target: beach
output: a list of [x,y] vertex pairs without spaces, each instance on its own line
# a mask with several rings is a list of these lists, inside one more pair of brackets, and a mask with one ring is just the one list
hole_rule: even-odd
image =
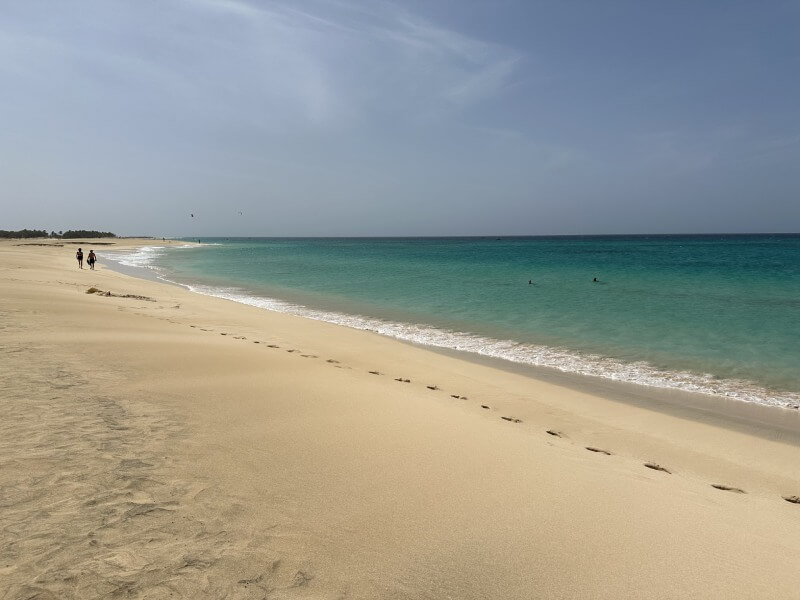
[[[800,598],[800,505],[784,499],[800,496],[799,412],[770,407],[784,427],[733,427],[711,411],[664,411],[643,397],[632,403],[584,386],[569,386],[341,326],[195,294],[178,286],[135,278],[109,269],[102,260],[95,271],[77,269],[74,244],[52,240],[0,241],[0,351],[0,411],[0,598],[598,598]],[[119,240],[103,249],[152,244],[152,240]]]

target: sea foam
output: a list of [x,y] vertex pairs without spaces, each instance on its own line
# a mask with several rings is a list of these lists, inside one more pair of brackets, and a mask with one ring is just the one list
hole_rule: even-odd
[[621,382],[720,396],[737,400],[787,408],[800,405],[800,395],[789,393],[773,393],[749,381],[716,378],[712,375],[660,370],[644,362],[626,363],[612,358],[591,354],[582,354],[562,348],[516,342],[511,340],[498,340],[464,332],[452,331],[423,324],[395,322],[361,315],[319,310],[272,298],[253,296],[242,290],[198,285],[185,285],[188,289],[199,294],[217,297],[260,308],[373,332],[397,339],[423,345],[472,353],[522,364],[555,369],[562,372],[598,377]]

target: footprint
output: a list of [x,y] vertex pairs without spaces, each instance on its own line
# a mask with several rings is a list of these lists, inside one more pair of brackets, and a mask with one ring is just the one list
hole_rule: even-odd
[[294,577],[292,585],[290,587],[294,588],[306,586],[314,578],[313,574],[307,573],[303,571],[297,571]]
[[553,430],[547,430],[546,433],[552,436],[559,437],[557,438],[562,438],[563,436],[563,434],[561,432]]
[[289,353],[293,353],[298,351],[295,349],[290,349],[286,351]]
[[433,386],[429,385],[428,384],[427,389],[437,391],[435,390],[439,390],[438,386],[434,385]]
[[264,574],[260,574],[260,575],[249,578],[241,579],[237,583],[242,585],[247,586],[251,584],[257,584],[261,582],[264,578]]
[[668,474],[672,474],[672,472],[668,469],[658,464],[654,463],[649,463],[649,462],[644,464],[644,466],[650,469],[651,469],[664,472]]
[[327,359],[326,362],[328,363],[335,364],[339,364],[340,361],[333,359]]
[[521,420],[513,417],[501,416],[501,419],[511,422],[516,423],[520,423],[523,421]]
[[279,346],[274,344],[268,344],[267,347],[272,348],[279,348]]
[[196,328],[198,326],[194,325],[188,325],[192,328]]
[[376,375],[380,375],[382,374],[378,371],[369,371],[370,374]]
[[254,344],[259,344],[262,342],[258,341],[253,341]]
[[796,496],[784,496],[783,499],[788,502],[795,504],[800,504],[800,497]]
[[481,408],[486,409],[490,409],[490,407],[486,405],[481,405]]
[[243,336],[234,336],[234,339],[246,340],[247,338]]
[[305,358],[318,358],[318,356],[317,355],[309,354],[302,354],[301,356]]
[[599,453],[610,456],[612,453],[608,451],[601,449],[593,447],[586,447],[586,450],[588,450],[592,452]]
[[220,335],[225,336],[226,336],[229,334],[222,332],[221,331]]
[[412,381],[409,379],[405,379],[401,377],[399,378],[395,378],[394,380],[398,382],[409,383]]
[[458,395],[451,394],[450,397],[456,399],[460,399],[460,396]]
[[728,491],[741,494],[747,493],[742,489],[721,484],[711,484],[711,488],[712,487],[719,490]]

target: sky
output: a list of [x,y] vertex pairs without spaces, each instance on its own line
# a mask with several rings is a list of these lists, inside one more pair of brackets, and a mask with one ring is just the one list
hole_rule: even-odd
[[124,235],[181,236],[323,236],[492,235],[741,232],[799,232],[800,223],[800,0],[673,0],[418,0],[0,0],[0,229],[98,229]]

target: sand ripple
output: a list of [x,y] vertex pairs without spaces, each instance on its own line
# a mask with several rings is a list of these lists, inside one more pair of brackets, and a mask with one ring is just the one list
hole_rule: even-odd
[[169,455],[169,444],[180,443],[185,427],[166,411],[145,402],[132,403],[102,392],[111,388],[108,381],[88,381],[68,358],[51,348],[18,343],[0,346],[0,415],[0,560],[1,600],[21,598],[225,598],[306,597],[314,575],[307,568],[284,561],[278,553],[269,550],[269,536],[255,531],[248,537],[226,531],[226,516],[237,509],[230,496],[204,482],[179,479]]

